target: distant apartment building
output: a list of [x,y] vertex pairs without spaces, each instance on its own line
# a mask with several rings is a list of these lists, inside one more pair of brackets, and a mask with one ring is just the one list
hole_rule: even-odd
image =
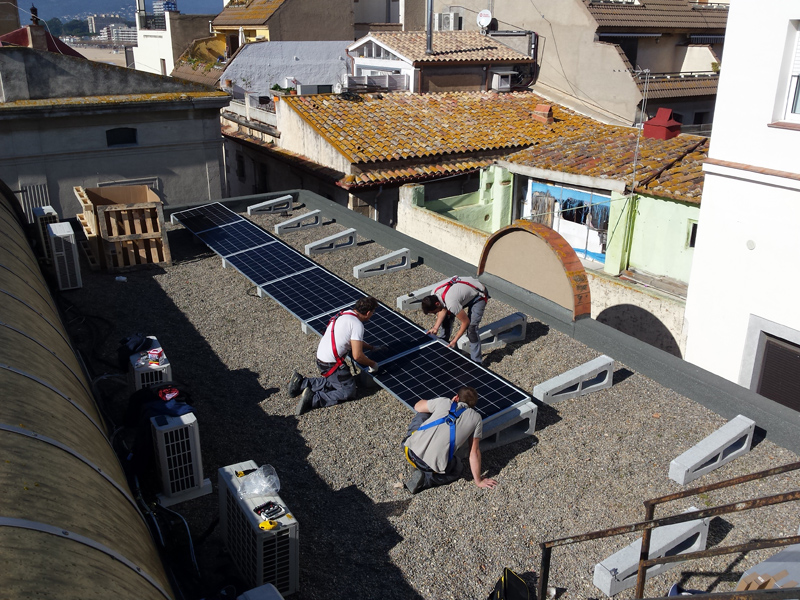
[[119,15],[108,15],[104,14],[102,15],[93,15],[88,17],[87,21],[90,34],[97,35],[101,33],[103,29],[113,25],[125,26],[125,18]]
[[137,43],[137,29],[131,27],[115,25],[110,25],[110,26],[103,28],[98,37],[98,40],[121,44],[135,46]]

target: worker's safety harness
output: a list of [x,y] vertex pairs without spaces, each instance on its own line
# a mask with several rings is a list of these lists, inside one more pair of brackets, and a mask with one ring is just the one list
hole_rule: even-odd
[[446,295],[452,286],[458,283],[469,286],[477,291],[479,293],[464,307],[468,307],[481,299],[488,303],[489,296],[487,290],[484,288],[483,290],[472,284],[466,281],[462,281],[458,276],[452,278],[447,282],[434,289],[433,296],[437,295],[440,289],[444,288],[441,298],[442,304],[445,304]]
[[[426,422],[417,429],[414,433],[437,426],[441,424],[448,424],[450,429],[450,442],[448,456],[448,464],[452,459],[455,452],[456,430],[456,420],[467,409],[464,407],[459,409],[457,403],[453,401],[447,415],[434,421]],[[413,465],[416,466],[409,456],[409,448],[405,445],[405,452],[407,460]]]
[[335,358],[335,363],[328,371],[323,374],[323,377],[328,377],[331,375],[344,364],[344,359],[338,355],[334,332],[336,320],[341,316],[346,315],[357,317],[359,316],[353,311],[342,311],[332,317],[329,322],[328,327],[330,328],[332,349],[333,355]]

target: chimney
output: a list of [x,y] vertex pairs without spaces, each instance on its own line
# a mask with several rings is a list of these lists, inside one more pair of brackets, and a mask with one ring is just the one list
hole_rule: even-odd
[[44,27],[40,25],[31,25],[27,27],[29,40],[28,47],[35,49],[48,51],[48,43],[47,34]]
[[554,121],[553,113],[551,105],[542,104],[538,104],[533,112],[532,116],[535,121],[541,122],[547,124],[552,124]]
[[32,5],[30,10],[31,18],[31,22],[34,26],[38,26],[40,24],[40,20],[38,17],[38,9],[33,5]]
[[643,123],[643,131],[645,138],[666,140],[671,139],[679,135],[681,131],[681,124],[672,118],[673,110],[668,108],[659,108],[655,117]]

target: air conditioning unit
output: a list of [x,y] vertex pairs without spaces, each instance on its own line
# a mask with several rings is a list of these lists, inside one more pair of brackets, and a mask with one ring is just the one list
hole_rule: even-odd
[[59,290],[82,288],[77,242],[71,224],[67,222],[61,223],[52,223],[47,225],[49,242],[58,282]]
[[136,354],[129,355],[130,365],[128,373],[128,383],[131,393],[141,389],[149,387],[173,380],[172,375],[171,365],[166,355],[163,352],[158,363],[151,363],[148,358],[148,351],[162,347],[154,336],[147,336],[151,344]]
[[57,212],[50,206],[34,206],[33,211],[34,221],[38,235],[40,247],[44,258],[49,262],[52,260],[52,251],[48,236],[47,225],[57,223],[59,219]]
[[441,13],[433,13],[434,21],[434,31],[451,31],[460,30],[460,15],[456,12],[445,12]]
[[[255,587],[270,583],[284,596],[295,593],[299,586],[299,525],[279,496],[269,495],[240,498],[237,474],[255,470],[259,467],[253,460],[221,468],[218,472],[220,523],[224,543],[239,573],[248,584]],[[262,518],[254,512],[255,508],[271,501],[286,508],[286,512],[276,520],[280,526],[269,530],[261,529]]]
[[518,74],[514,71],[492,71],[492,89],[496,91],[502,91],[504,92],[511,91],[511,85],[512,77]]
[[212,493],[212,487],[209,479],[203,479],[203,473],[198,424],[195,416],[190,413],[176,417],[164,415],[155,416],[150,418],[155,452],[162,490],[158,495],[159,503],[164,507]]

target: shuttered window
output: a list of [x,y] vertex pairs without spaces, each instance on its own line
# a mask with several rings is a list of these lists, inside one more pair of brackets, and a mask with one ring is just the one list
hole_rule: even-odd
[[760,376],[757,392],[762,395],[794,410],[800,411],[800,346],[779,338],[767,335],[766,337]]

